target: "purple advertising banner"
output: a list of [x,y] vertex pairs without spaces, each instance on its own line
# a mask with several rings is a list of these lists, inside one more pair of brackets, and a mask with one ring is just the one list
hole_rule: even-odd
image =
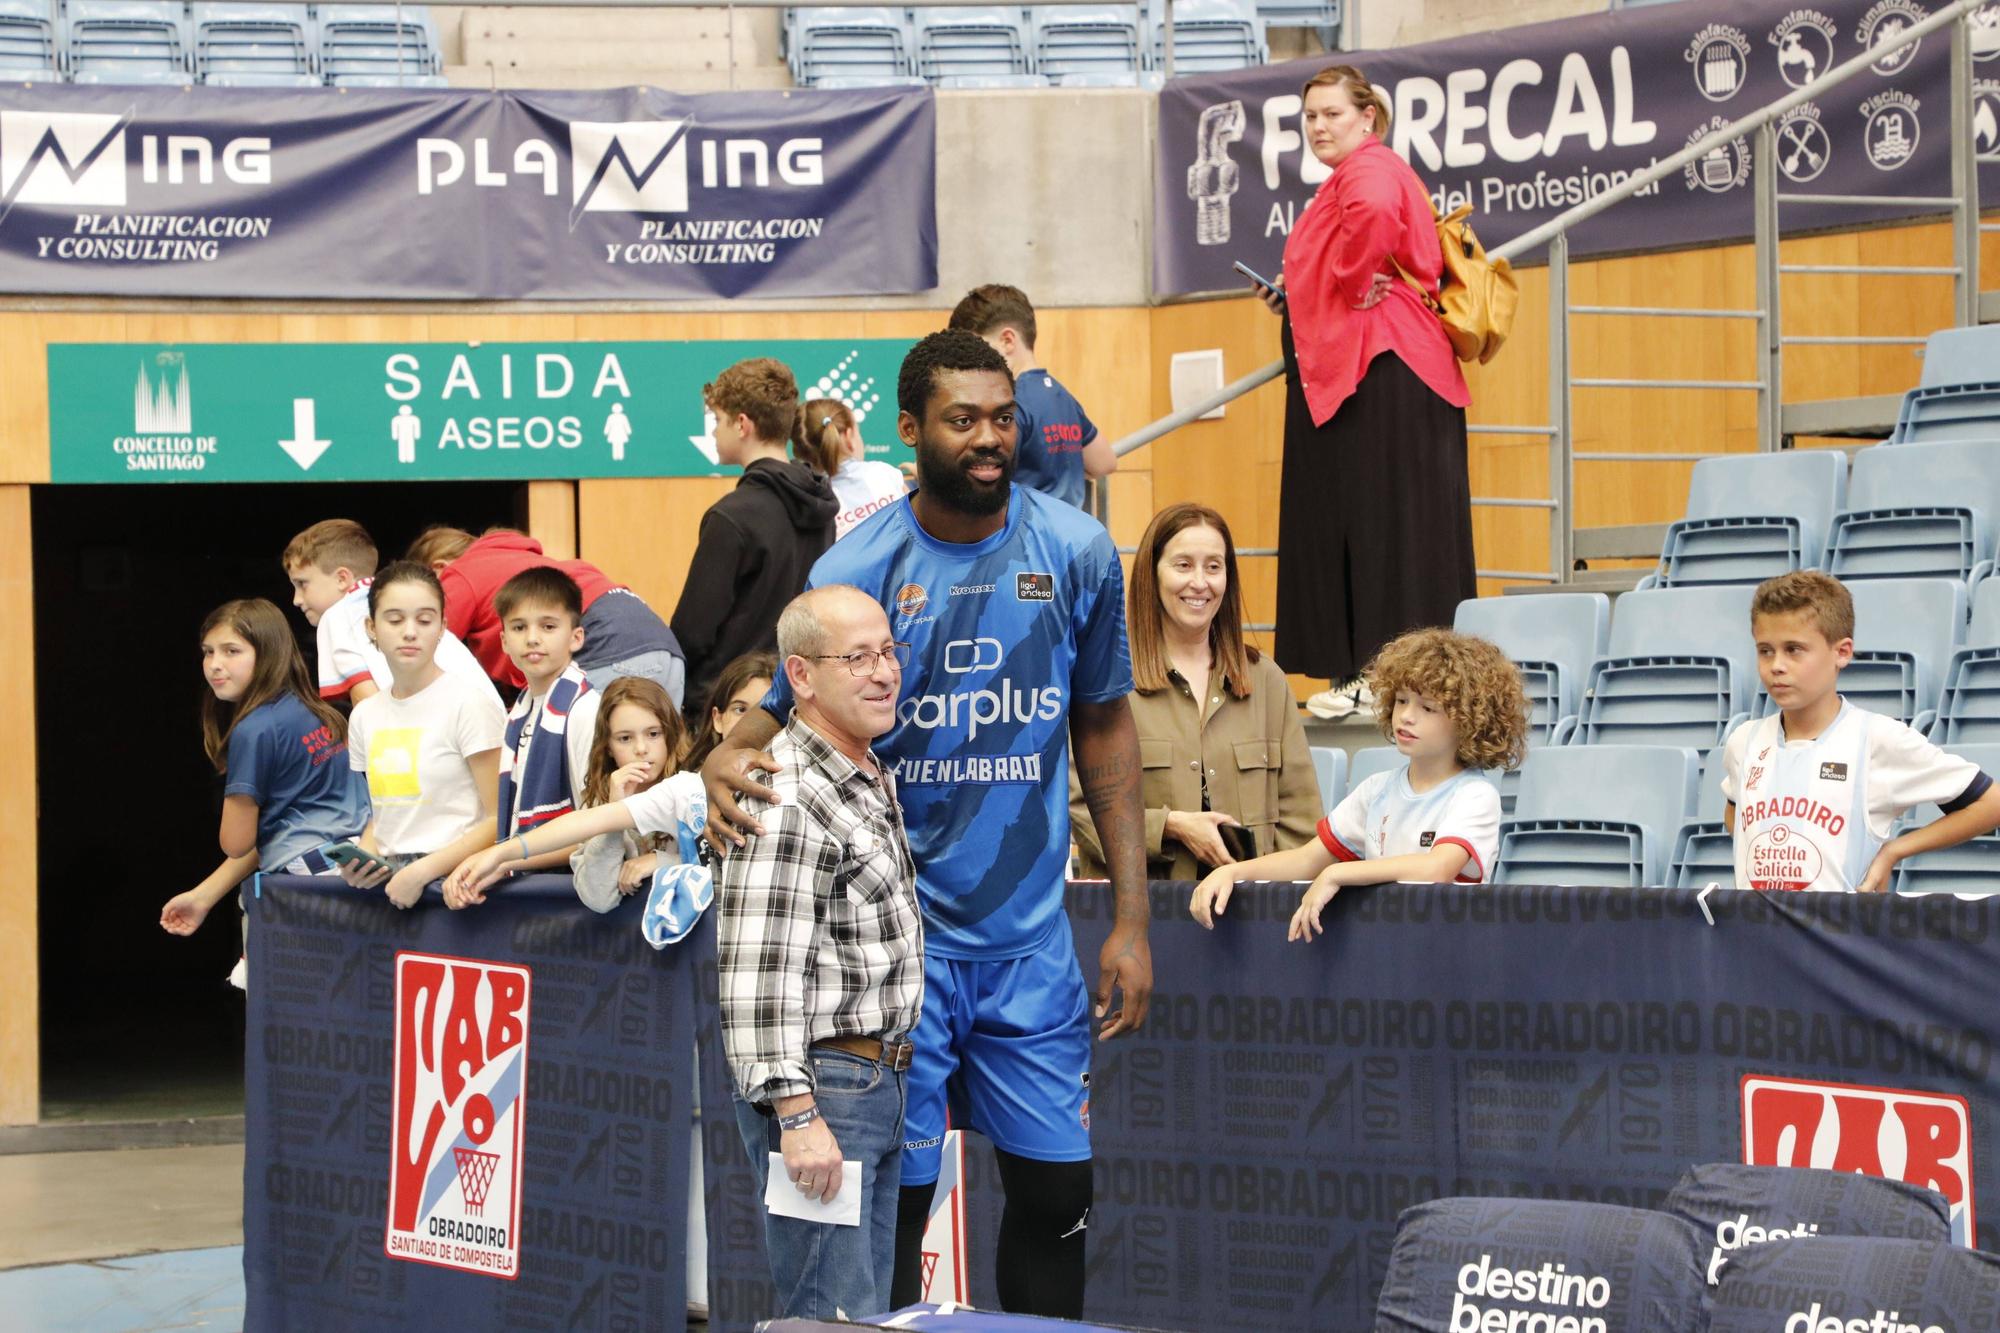
[[[1821,78],[1829,69],[1892,39],[1936,10],[1920,0],[1738,0],[1684,0],[1343,57],[1387,94],[1393,108],[1388,142],[1418,171],[1441,211],[1470,203],[1480,240],[1492,248],[1602,193],[1713,131]],[[1243,288],[1233,261],[1273,274],[1295,218],[1330,172],[1305,145],[1300,86],[1334,57],[1318,58],[1170,82],[1161,95],[1153,285],[1160,296]],[[1875,62],[1868,71],[1797,107],[1776,126],[1779,190],[1795,194],[1941,196],[1951,194],[1949,32],[1940,30]],[[1725,145],[1571,231],[1572,254],[1624,252],[1749,238],[1752,228],[1751,141]],[[1984,181],[2000,189],[2000,8],[2000,1],[1974,12],[1974,138]],[[1781,215],[1786,232],[1910,216],[1911,206],[1854,207],[1793,203]]]
[[923,88],[685,95],[640,88],[590,92],[188,89],[0,85],[0,292],[195,297],[447,299],[663,299],[855,295],[918,292],[936,285],[935,100]]

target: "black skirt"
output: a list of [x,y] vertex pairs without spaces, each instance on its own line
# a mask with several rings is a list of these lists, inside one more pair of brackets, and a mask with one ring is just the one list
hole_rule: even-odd
[[1438,396],[1393,352],[1376,356],[1356,389],[1324,426],[1315,425],[1301,386],[1289,324],[1284,329],[1287,393],[1280,505],[1275,658],[1286,671],[1340,682],[1358,673],[1387,641],[1412,628],[1451,625],[1458,602],[1476,595],[1465,413]]

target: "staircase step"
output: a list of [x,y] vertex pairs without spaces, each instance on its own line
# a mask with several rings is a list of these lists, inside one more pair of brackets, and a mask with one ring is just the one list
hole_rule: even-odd
[[1785,404],[1781,410],[1781,433],[1787,436],[1848,436],[1884,439],[1892,432],[1901,404],[1901,395],[1892,394]]

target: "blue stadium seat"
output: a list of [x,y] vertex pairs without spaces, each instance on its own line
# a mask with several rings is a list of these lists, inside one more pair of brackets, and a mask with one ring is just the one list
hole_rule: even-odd
[[[1532,706],[1529,747],[1566,744],[1575,727],[1585,680],[1592,662],[1606,651],[1611,604],[1604,594],[1578,593],[1521,598],[1497,597],[1462,601],[1455,612],[1454,630],[1491,640],[1516,664]],[[1513,812],[1521,774],[1517,770],[1497,775],[1504,812]]]
[[[913,11],[917,45],[917,72],[935,82],[977,76],[1026,76],[1029,72],[1029,42],[1022,10],[1015,6],[917,8]],[[955,83],[947,86],[1046,86],[1038,85]]]
[[1599,745],[1539,749],[1528,756],[1513,817],[1503,822],[1495,883],[1636,886],[1664,884],[1675,835],[1696,799],[1700,760],[1695,750],[1682,747]]
[[[1897,893],[1922,893],[1987,894],[2000,892],[2000,832],[1977,837],[1957,846],[1918,854],[1898,862],[1892,886]],[[1948,746],[1949,751],[1977,763],[1989,776],[2000,775],[2000,743]],[[1899,822],[1898,831],[1930,823],[1943,814],[1938,806],[1927,804],[1914,809]]]
[[[1144,63],[1140,10],[1136,4],[1115,5],[1042,7],[1032,9],[1034,68],[1067,86],[1136,86]],[[1099,82],[1130,78],[1130,83]],[[1089,83],[1072,82],[1071,79],[1089,79]]]
[[1693,470],[1685,515],[1668,528],[1658,572],[1649,586],[1672,587],[1759,582],[1773,575],[1820,565],[1831,515],[1843,507],[1847,485],[1847,460],[1840,451],[1829,449],[1715,457],[1699,460]]
[[182,6],[165,0],[68,0],[65,16],[68,68],[75,83],[167,85],[189,83],[190,33]]
[[1718,751],[1711,755],[1699,782],[1696,808],[1691,818],[1682,824],[1676,838],[1667,883],[1679,887],[1700,887],[1713,881],[1726,887],[1734,885],[1733,841],[1731,831],[1724,821],[1726,803],[1722,788],[1724,769]]
[[1735,721],[1748,714],[1757,695],[1749,609],[1753,589],[1745,586],[1636,591],[1621,596],[1612,619],[1608,649],[1591,667],[1572,745],[1629,744],[1685,746],[1705,752],[1720,742]]
[[1337,30],[1342,20],[1342,0],[1257,0],[1256,12],[1268,28],[1311,28],[1319,30],[1328,50],[1336,49],[1335,42],[1325,40],[1330,36],[1337,36]]
[[[1235,69],[1268,63],[1269,55],[1264,22],[1258,14],[1253,0],[1176,0],[1172,8],[1175,46],[1174,73],[1178,75]],[[1164,69],[1165,6],[1162,0],[1152,0],[1149,26],[1154,67]]]
[[1532,726],[1536,741],[1562,743],[1555,733],[1566,722],[1573,727],[1591,662],[1608,652],[1610,599],[1599,593],[1575,593],[1528,597],[1469,598],[1458,605],[1452,626],[1456,631],[1490,640],[1518,667],[1533,707]]
[[305,4],[196,3],[190,8],[194,32],[195,70],[204,83],[237,86],[308,86],[318,82],[313,65],[319,38]]
[[1345,793],[1349,756],[1345,750],[1333,747],[1312,746],[1310,750],[1320,794],[1320,808],[1322,812],[1330,811]]
[[959,74],[942,76],[929,80],[935,87],[950,89],[1038,89],[1052,86],[1046,76],[1032,73],[1015,73],[1011,74]]
[[1932,741],[1947,746],[2000,742],[2000,580],[1983,580],[1973,595],[1971,620],[1962,645],[1954,651],[1945,670],[1938,718],[1930,733]]
[[1854,659],[1839,677],[1840,692],[1858,707],[1888,715],[1926,732],[1934,719],[1945,673],[1966,632],[1966,595],[1963,583],[1942,579],[1858,580],[1849,590],[1854,601],[1856,620]]
[[2000,327],[1972,327],[1941,330],[1928,337],[1920,385],[1904,395],[1890,443],[1931,443],[1967,440],[2000,442]]
[[2000,445],[1960,442],[1862,450],[1855,459],[1845,509],[1835,516],[1829,533],[1826,569],[1839,578],[1926,577],[1958,578],[1975,585],[1991,568],[1996,515],[2000,515]]
[[[1407,762],[1394,745],[1364,747],[1354,752],[1349,759],[1346,786],[1342,795],[1355,789],[1362,781],[1376,773],[1401,767]],[[1329,808],[1338,802],[1329,801]]]
[[828,86],[824,81],[832,77],[846,81],[841,86],[866,86],[856,80],[900,81],[913,73],[912,52],[915,38],[904,9],[885,7],[820,8],[807,7],[790,10],[790,47],[794,77],[804,86]]
[[60,50],[55,0],[0,0],[0,78],[9,81],[52,81],[59,78]]
[[328,84],[339,86],[443,86],[439,32],[427,6],[368,4],[319,5],[318,9],[319,69]]
[[825,90],[874,88],[897,86],[922,87],[929,86],[929,82],[918,75],[877,76],[865,75],[836,75],[822,76],[813,81],[812,87]]

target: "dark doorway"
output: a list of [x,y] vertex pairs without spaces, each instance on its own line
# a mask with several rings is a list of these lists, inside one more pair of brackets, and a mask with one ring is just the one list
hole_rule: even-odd
[[143,1120],[241,1112],[244,1002],[225,979],[240,952],[239,913],[226,900],[192,938],[168,936],[157,924],[162,905],[216,868],[221,784],[202,754],[198,716],[202,691],[195,634],[208,611],[234,597],[263,596],[288,610],[309,663],[315,661],[313,631],[291,604],[279,556],[292,535],[321,518],[350,516],[369,528],[386,560],[395,558],[424,526],[440,521],[469,529],[524,524],[525,488],[515,483],[326,485],[36,487],[32,505],[36,623],[42,1077],[44,1120]]

